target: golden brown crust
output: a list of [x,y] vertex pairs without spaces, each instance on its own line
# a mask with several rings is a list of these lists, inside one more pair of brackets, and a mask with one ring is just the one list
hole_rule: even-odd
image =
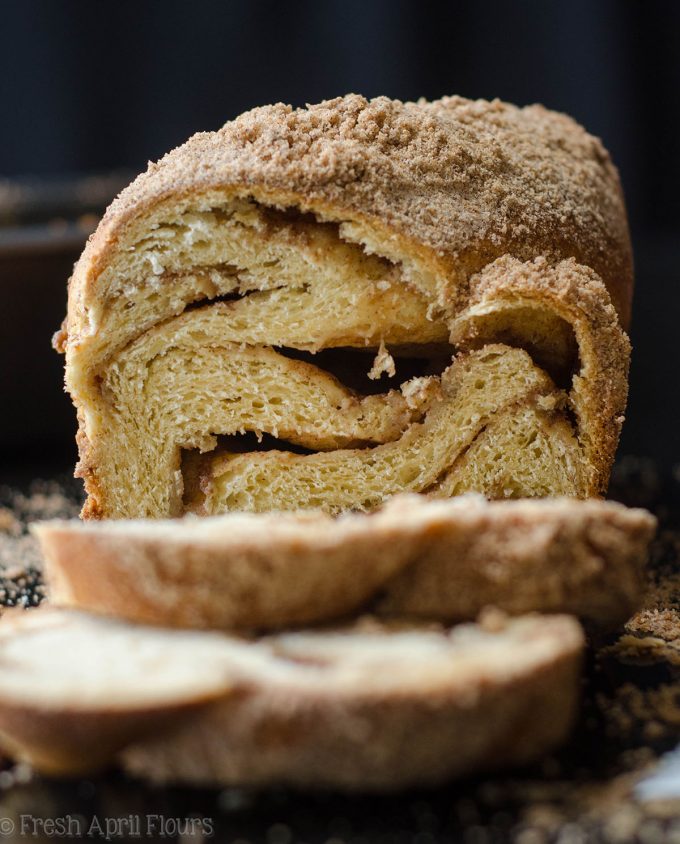
[[583,447],[589,469],[588,495],[599,496],[605,494],[623,420],[627,400],[630,342],[617,321],[614,310],[601,280],[595,272],[570,260],[552,266],[542,257],[524,263],[505,255],[470,279],[467,309],[457,315],[452,325],[452,341],[463,347],[484,343],[484,322],[490,315],[505,320],[508,334],[499,336],[499,325],[493,324],[494,339],[526,346],[521,324],[512,324],[513,307],[535,304],[552,312],[571,326],[575,336],[578,357],[574,362],[573,383],[570,399],[577,418],[579,439]]
[[323,513],[237,515],[190,521],[116,522],[87,525],[76,522],[46,522],[35,527],[45,558],[51,600],[58,605],[83,609],[136,621],[167,626],[233,629],[270,629],[324,621],[357,611],[375,599],[382,615],[408,615],[448,622],[474,619],[485,606],[493,605],[513,614],[535,611],[572,613],[604,630],[627,620],[639,604],[648,546],[655,529],[655,519],[647,513],[611,502],[569,500],[488,502],[474,495],[450,501],[434,501],[416,496],[393,497],[379,513],[348,515],[334,521]]
[[65,777],[83,776],[108,766],[120,750],[129,744],[176,727],[210,701],[203,701],[177,705],[125,711],[80,711],[43,708],[0,700],[0,747],[12,758],[29,763],[37,770],[50,776]]

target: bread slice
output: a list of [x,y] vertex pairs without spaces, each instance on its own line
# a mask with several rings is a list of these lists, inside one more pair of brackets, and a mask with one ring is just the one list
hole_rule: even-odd
[[[430,104],[349,96],[295,110],[279,105],[252,110],[215,132],[196,135],[136,179],[111,205],[77,264],[70,284],[67,320],[55,343],[66,355],[66,384],[78,411],[79,474],[85,479],[87,518],[177,517],[197,505],[206,516],[236,510],[277,510],[319,506],[331,512],[373,508],[397,492],[426,492],[452,470],[451,485],[496,497],[599,496],[606,490],[626,403],[629,344],[626,334],[632,290],[631,249],[619,177],[601,143],[568,118],[544,109],[448,97]],[[330,355],[343,359],[342,371],[361,370],[366,383],[356,390],[327,365]],[[525,449],[507,437],[518,426],[535,446]],[[202,457],[199,482],[193,484],[184,467]],[[503,472],[484,458],[493,451],[505,453]],[[252,444],[265,434],[275,449]],[[418,390],[422,378],[441,391]],[[423,362],[414,374],[411,358]]]
[[478,495],[439,500],[413,495],[396,496],[378,512],[346,514],[334,519],[321,512],[255,514],[239,513],[201,519],[91,522],[51,521],[34,525],[45,559],[45,569],[51,602],[148,623],[171,626],[234,629],[268,629],[318,622],[350,614],[372,603],[380,613],[397,616],[410,615],[447,622],[474,619],[485,606],[494,605],[514,614],[532,611],[572,613],[603,629],[626,621],[641,598],[643,566],[656,521],[649,513],[611,502],[562,500],[488,502]]
[[0,741],[12,754],[31,761],[37,769],[54,774],[79,772],[112,758],[123,747],[119,757],[130,772],[155,781],[200,784],[274,785],[383,790],[428,783],[485,769],[528,762],[564,740],[576,712],[583,636],[578,623],[570,617],[526,617],[512,621],[494,615],[480,625],[467,625],[452,631],[384,625],[366,619],[345,630],[290,633],[248,642],[219,634],[156,630],[70,611],[38,609],[0,621]]

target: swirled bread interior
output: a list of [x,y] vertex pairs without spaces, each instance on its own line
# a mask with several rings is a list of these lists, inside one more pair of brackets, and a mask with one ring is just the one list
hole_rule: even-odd
[[354,211],[271,193],[256,182],[245,185],[222,171],[219,185],[202,185],[200,153],[187,162],[189,188],[164,187],[163,193],[133,187],[108,214],[77,266],[71,286],[67,332],[61,339],[67,353],[67,385],[79,409],[81,468],[89,495],[84,515],[121,518],[321,507],[328,512],[372,509],[394,494],[408,490],[441,498],[473,490],[494,498],[598,494],[605,488],[625,397],[628,346],[605,286],[594,272],[573,259],[521,261],[510,256],[488,261],[478,245],[478,273],[458,274],[427,256],[426,244],[403,236],[396,225],[382,231]]

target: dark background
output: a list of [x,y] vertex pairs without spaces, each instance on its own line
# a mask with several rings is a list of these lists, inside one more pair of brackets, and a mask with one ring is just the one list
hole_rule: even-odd
[[[677,146],[680,79],[680,3],[675,0],[508,0],[504,2],[430,2],[411,0],[175,0],[102,3],[80,0],[16,0],[0,8],[0,176],[12,179],[123,171],[122,182],[195,131],[213,129],[249,107],[280,100],[300,105],[351,91],[407,99],[457,93],[470,97],[499,97],[522,104],[538,101],[571,114],[602,138],[620,167],[628,202],[635,247],[637,287],[632,338],[635,347],[628,418],[620,453],[651,456],[669,468],[680,456],[675,442],[680,410],[678,331],[680,239],[680,167]],[[56,329],[65,309],[65,282],[83,239],[77,231],[48,270],[42,268],[36,252],[16,251],[17,220],[0,235],[0,349],[3,370],[0,385],[0,470],[10,474],[20,464],[67,466],[73,462],[74,417],[67,399],[60,395],[61,360],[49,350],[49,334]]]

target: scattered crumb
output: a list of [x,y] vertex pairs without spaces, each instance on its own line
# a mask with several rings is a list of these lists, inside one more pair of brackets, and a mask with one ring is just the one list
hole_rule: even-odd
[[388,352],[383,340],[381,339],[380,346],[375,358],[371,369],[368,374],[368,378],[372,380],[378,380],[383,374],[387,374],[389,378],[396,376],[396,368],[394,359]]

